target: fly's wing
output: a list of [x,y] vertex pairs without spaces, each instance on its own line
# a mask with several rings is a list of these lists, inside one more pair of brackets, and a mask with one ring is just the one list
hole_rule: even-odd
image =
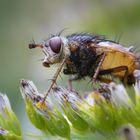
[[[106,56],[103,62],[102,67],[101,69],[104,70],[115,68],[123,66],[126,66],[128,69],[128,75],[133,73],[134,70],[137,69],[138,65],[137,67],[136,59],[135,55],[131,52],[130,53],[129,48],[126,48],[119,44],[112,42],[102,42],[98,43],[98,46],[99,50],[106,53]],[[125,71],[117,71],[119,72],[115,72],[114,75],[119,77],[123,77],[125,75]]]
[[138,66],[137,69],[140,70],[140,52],[136,52],[138,53],[135,53],[136,61]]
[[138,69],[140,69],[140,47],[139,46],[140,44],[135,44],[135,46],[131,46],[129,47],[130,49],[129,48],[130,52],[132,52],[134,55],[135,53],[136,61],[137,62],[139,66],[138,65]]
[[106,47],[112,50],[113,49],[119,50],[122,51],[128,52],[132,49],[130,48],[128,48],[124,47],[120,44],[114,42],[108,41],[105,41],[98,43],[99,46]]

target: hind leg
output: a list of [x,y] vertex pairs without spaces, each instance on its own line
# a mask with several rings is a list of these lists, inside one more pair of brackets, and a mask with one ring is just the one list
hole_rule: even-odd
[[105,70],[101,70],[99,73],[99,75],[105,75],[115,73],[124,71],[124,75],[122,80],[124,85],[127,85],[128,69],[128,67],[126,66],[119,66],[121,67],[117,67]]
[[97,80],[103,83],[107,83],[108,84],[114,81],[112,80],[111,79],[100,76],[99,77],[98,75]]
[[94,84],[96,81],[96,79],[100,71],[100,68],[105,58],[106,54],[107,53],[103,53],[100,60],[98,65],[96,69],[92,79],[93,81]]
[[106,55],[106,53],[103,53],[101,57],[98,65],[92,78],[93,86],[93,90],[96,90],[96,86],[95,88],[96,84],[96,80],[100,71],[101,65],[102,65]]

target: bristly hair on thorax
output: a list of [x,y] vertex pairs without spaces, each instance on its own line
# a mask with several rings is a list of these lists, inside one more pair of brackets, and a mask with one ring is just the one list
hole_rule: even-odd
[[66,69],[63,70],[64,74],[76,74],[76,79],[80,79],[85,76],[89,76],[92,77],[96,67],[97,67],[99,61],[100,55],[98,55],[92,50],[93,48],[87,46],[94,42],[97,43],[102,42],[100,41],[105,41],[105,36],[89,34],[90,33],[76,33],[71,35],[70,35],[66,37],[68,40],[68,42],[69,44],[75,42],[78,44],[76,51],[71,52],[71,54],[69,58],[72,63],[70,64],[66,64]]
[[76,33],[69,35],[66,37],[70,42],[73,41],[81,42],[85,43],[93,41],[96,41],[97,43],[101,41],[105,41],[105,36],[103,35],[95,35],[88,33]]

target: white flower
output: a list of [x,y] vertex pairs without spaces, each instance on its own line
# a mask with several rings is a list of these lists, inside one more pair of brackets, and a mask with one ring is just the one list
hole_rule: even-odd
[[22,79],[21,82],[21,88],[20,88],[22,95],[25,101],[26,97],[26,96],[32,100],[33,101],[34,100],[35,102],[35,98],[36,100],[38,96],[38,99],[41,95],[42,96],[38,91],[36,87],[32,81],[28,80],[26,80]]
[[134,87],[137,95],[140,97],[140,70],[135,70],[134,72],[134,76],[136,80],[136,83]]
[[5,110],[6,109],[7,109],[9,113],[11,110],[11,106],[9,100],[7,96],[0,93],[0,112],[5,118],[7,116]]
[[0,134],[3,135],[7,134],[8,132],[8,131],[0,127]]
[[119,84],[111,83],[109,86],[111,93],[112,97],[112,101],[115,105],[119,107],[120,106],[125,106],[129,108],[130,106],[130,97],[129,97],[127,92],[125,88],[122,84]]
[[78,108],[77,102],[78,104],[78,102],[81,103],[82,102],[81,97],[78,95],[79,94],[73,91],[71,91],[65,88],[59,86],[54,88],[53,89],[54,94],[56,97],[58,102],[64,106],[66,106],[66,103],[68,103],[74,108]]

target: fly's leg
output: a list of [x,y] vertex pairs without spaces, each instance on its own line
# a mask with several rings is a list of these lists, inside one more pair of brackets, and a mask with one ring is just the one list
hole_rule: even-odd
[[128,75],[127,78],[127,84],[130,85],[137,83],[136,82],[137,77],[136,77],[132,74],[130,75]]
[[99,72],[99,75],[104,75],[114,73],[120,72],[124,71],[125,73],[124,74],[123,81],[124,85],[127,85],[128,69],[128,67],[126,66],[118,66],[120,67],[110,68],[112,69],[103,70]]
[[68,82],[68,89],[72,91],[73,90],[72,81],[69,77]]
[[68,86],[69,90],[73,91],[73,89],[72,82],[79,79],[79,76],[78,75],[75,75],[71,76],[68,80]]
[[101,82],[109,84],[110,83],[114,81],[112,80],[111,79],[99,76],[98,78],[97,76],[97,80],[99,80]]
[[65,64],[66,58],[64,59],[63,60],[56,72],[53,77],[52,82],[49,88],[45,94],[45,95],[43,99],[43,103],[44,103],[49,93],[53,87],[56,83],[56,81],[58,77],[58,76],[60,73],[62,69],[64,64]]
[[98,65],[96,69],[92,79],[93,81],[93,83],[97,81],[96,80],[100,70],[100,68],[106,56],[106,54],[104,52],[103,55],[102,55]]
[[129,68],[125,69],[125,73],[123,79],[123,83],[126,87],[128,84],[128,78],[127,80],[128,76],[128,69]]

